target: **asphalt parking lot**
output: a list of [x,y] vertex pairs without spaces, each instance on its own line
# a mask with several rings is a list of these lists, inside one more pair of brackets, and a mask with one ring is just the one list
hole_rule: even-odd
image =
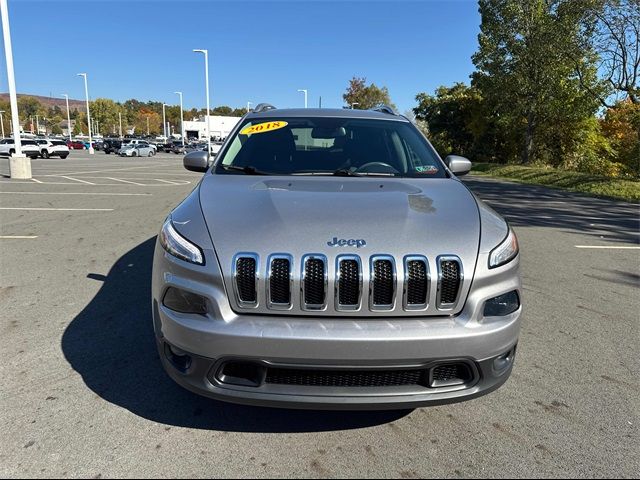
[[324,412],[279,410],[229,405],[198,397],[178,387],[163,372],[156,355],[150,316],[150,269],[155,237],[167,213],[194,187],[201,176],[182,169],[181,156],[170,154],[134,159],[74,152],[66,159],[33,160],[33,181],[8,180],[8,160],[0,161],[0,286],[2,347],[0,410],[0,477],[64,477],[405,477],[635,477],[640,471],[640,249],[639,205],[590,198],[548,189],[470,177],[465,181],[474,191],[509,219],[518,234],[522,251],[525,313],[515,370],[507,384],[493,394],[461,404],[395,412]]

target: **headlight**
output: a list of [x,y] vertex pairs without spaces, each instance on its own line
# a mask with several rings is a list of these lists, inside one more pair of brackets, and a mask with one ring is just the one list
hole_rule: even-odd
[[200,248],[183,237],[176,231],[169,217],[163,225],[159,235],[160,242],[164,249],[170,254],[185,261],[196,264],[204,265],[204,258]]
[[517,256],[519,251],[518,242],[515,233],[510,229],[506,238],[495,248],[491,251],[489,259],[489,268],[494,268],[503,265],[507,263]]

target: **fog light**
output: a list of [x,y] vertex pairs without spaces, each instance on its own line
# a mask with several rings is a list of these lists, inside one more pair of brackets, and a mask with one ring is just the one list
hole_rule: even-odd
[[515,358],[516,348],[515,345],[511,350],[495,358],[493,362],[493,370],[498,374],[502,374],[506,369],[512,365]]
[[166,292],[163,299],[163,305],[171,310],[182,313],[203,314],[207,314],[207,308],[206,299],[202,296],[173,287],[169,287]]
[[520,307],[520,303],[518,294],[515,290],[510,292],[493,298],[486,301],[484,308],[484,316],[503,316],[515,312]]
[[190,355],[183,351],[165,342],[164,347],[165,356],[178,371],[185,372],[190,368],[192,360]]

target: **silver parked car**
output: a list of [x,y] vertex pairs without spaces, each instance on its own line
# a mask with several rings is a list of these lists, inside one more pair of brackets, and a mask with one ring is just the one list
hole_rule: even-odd
[[149,144],[145,142],[139,142],[135,143],[131,142],[122,146],[119,151],[119,156],[134,156],[132,157],[141,156],[150,157],[156,154],[156,149]]
[[462,157],[451,156],[442,161],[430,144],[410,121],[386,107],[376,111],[316,109],[281,110],[262,104],[240,121],[211,166],[206,152],[194,152],[184,157],[186,169],[205,172],[199,184],[164,222],[156,244],[152,280],[152,302],[155,336],[164,368],[175,381],[191,391],[224,401],[282,407],[349,409],[405,408],[461,401],[486,394],[501,386],[512,372],[522,313],[518,242],[505,220],[474,196],[456,176],[467,174],[472,164]]

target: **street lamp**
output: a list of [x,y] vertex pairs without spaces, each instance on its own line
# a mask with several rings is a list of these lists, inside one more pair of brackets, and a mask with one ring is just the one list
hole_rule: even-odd
[[299,92],[303,92],[304,93],[305,105],[305,110],[307,107],[307,89],[300,89],[296,90]]
[[250,105],[253,103],[248,101],[247,104],[247,114],[250,110]]
[[6,137],[5,136],[4,125],[3,117],[2,114],[6,111],[0,110],[0,118],[1,130],[2,138]]
[[31,179],[31,166],[30,159],[23,154],[21,145],[19,120],[15,80],[12,49],[7,0],[0,0],[0,12],[7,69],[8,88],[9,92],[10,100],[15,152],[9,159],[10,178]]
[[163,124],[163,132],[165,139],[165,141],[168,140],[166,125],[166,118],[165,109],[166,105],[164,102],[162,105]]
[[146,116],[147,128],[147,136],[150,136],[149,118],[149,115]]
[[69,141],[71,141],[71,131],[70,114],[68,98],[68,94],[61,94],[65,97],[66,101],[67,115],[67,119],[68,123],[67,124],[69,137]]
[[182,144],[183,148],[185,146],[184,133],[184,127],[183,122],[184,124],[183,115],[183,96],[182,92],[173,92],[179,95],[180,99],[180,112],[181,130],[181,134]]
[[208,50],[204,49],[194,49],[193,51],[197,53],[203,53],[205,61],[205,78],[206,100],[207,113],[206,116],[206,129],[208,149],[208,155],[212,154],[211,153],[211,137],[209,129],[210,127],[210,121],[209,104],[210,106],[209,97],[209,91],[208,54]]
[[93,146],[92,139],[91,126],[91,122],[89,106],[89,98],[87,80],[87,73],[79,73],[76,75],[84,77],[85,91],[86,100],[87,116],[87,122],[89,141],[89,149],[88,153],[92,156],[95,152]]
[[118,112],[119,120],[119,136],[121,140],[123,138],[122,133],[122,119],[121,112]]

